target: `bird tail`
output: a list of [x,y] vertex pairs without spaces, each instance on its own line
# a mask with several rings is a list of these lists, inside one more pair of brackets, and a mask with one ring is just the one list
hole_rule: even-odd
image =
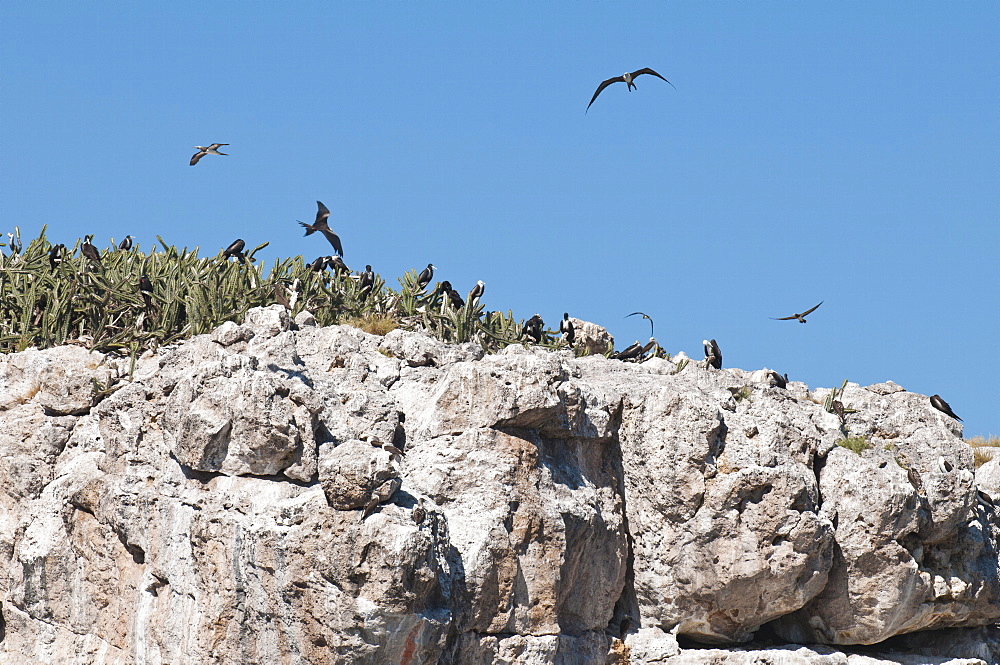
[[310,225],[299,221],[298,223],[303,227],[306,229],[305,236],[307,236],[315,232],[315,229]]

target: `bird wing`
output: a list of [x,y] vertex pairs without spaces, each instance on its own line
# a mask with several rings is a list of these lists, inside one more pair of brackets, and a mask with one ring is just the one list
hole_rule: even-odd
[[711,339],[710,343],[712,350],[713,355],[717,358],[721,359],[722,355],[721,350],[715,339]]
[[230,144],[216,143],[212,143],[208,148],[208,150],[216,150],[220,147],[229,145]]
[[588,110],[598,96],[606,87],[615,82],[624,82],[624,76],[617,76],[612,78],[611,78],[604,81],[599,85],[594,94],[588,105],[587,110]]
[[191,157],[190,164],[192,166],[196,165],[201,158],[208,152],[206,151],[200,151]]
[[319,201],[317,201],[318,209],[316,218],[315,223],[317,223],[328,218],[330,214],[330,210],[323,204]]
[[799,316],[805,316],[816,310],[819,306],[823,304],[822,300],[820,303],[806,311],[800,314]]
[[646,314],[642,312],[637,311],[630,314],[625,317],[626,318],[627,318],[634,315],[640,315],[644,318],[646,319],[650,319],[652,317],[650,317]]
[[646,67],[631,73],[633,79],[638,76],[644,74],[650,74],[655,76],[663,80],[672,86],[676,88],[672,83],[656,72],[650,68]]
[[330,243],[335,251],[339,256],[343,256],[343,251],[340,239],[335,233],[328,229],[319,229]]
[[797,316],[792,315],[794,316],[782,317],[781,318],[769,317],[769,318],[773,320],[792,320],[797,318]]

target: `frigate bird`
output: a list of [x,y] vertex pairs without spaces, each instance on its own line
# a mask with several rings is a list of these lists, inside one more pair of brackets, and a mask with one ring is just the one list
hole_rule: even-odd
[[715,368],[716,369],[721,369],[722,365],[722,355],[721,350],[715,339],[703,340],[703,346],[705,354],[706,366]]
[[572,347],[575,341],[575,329],[573,324],[569,317],[568,313],[564,313],[564,316],[559,325],[559,331],[568,345]]
[[99,265],[101,265],[100,253],[95,246],[91,244],[90,239],[94,236],[87,236],[82,245],[81,246],[81,253],[88,259],[93,261]]
[[214,143],[209,146],[194,146],[199,152],[192,156],[190,163],[191,166],[196,165],[201,158],[207,154],[226,156],[228,154],[219,152],[218,148],[230,144]]
[[942,456],[938,456],[938,468],[940,472],[945,473],[950,473],[954,468],[953,464]]
[[120,250],[127,251],[131,249],[133,242],[133,238],[131,235],[127,235],[121,242],[118,247]]
[[322,202],[317,201],[318,210],[315,221],[312,225],[307,224],[300,221],[298,223],[306,229],[305,237],[317,231],[321,232],[330,243],[335,251],[339,256],[343,256],[343,251],[341,242],[339,238],[330,228],[328,222],[330,212]]
[[413,509],[411,513],[411,517],[414,523],[418,525],[422,524],[426,517],[426,510],[424,506],[424,501],[423,497],[418,498],[418,504]]
[[9,239],[9,245],[13,254],[19,254],[23,247],[18,235],[9,231],[7,235]]
[[654,355],[649,357],[655,357],[658,346],[657,342],[655,338],[651,337],[648,343],[642,347],[638,357],[640,361],[647,359],[646,357],[651,351]]
[[50,267],[53,271],[57,266],[63,262],[64,258],[65,245],[60,243],[52,246],[48,253]]
[[453,306],[457,308],[463,307],[465,303],[458,292],[454,289],[449,281],[446,280],[441,283],[441,290],[447,297]]
[[323,256],[317,258],[310,264],[309,269],[315,272],[321,272],[325,268],[327,261],[327,257]]
[[139,278],[138,288],[143,299],[145,308],[149,308],[151,304],[151,295],[153,291],[153,286],[147,275],[143,274]]
[[349,268],[344,262],[342,258],[338,255],[331,255],[326,258],[327,267],[339,272],[341,271],[346,273],[351,272]]
[[474,302],[481,298],[484,293],[485,285],[483,281],[479,280],[469,293],[468,296],[468,302]]
[[587,111],[602,91],[608,86],[616,82],[626,82],[629,91],[637,88],[634,82],[635,78],[643,74],[648,74],[653,75],[663,80],[676,89],[675,86],[662,76],[650,68],[646,67],[631,73],[627,72],[620,76],[613,77],[603,81],[598,87],[588,105]]
[[650,322],[651,330],[651,336],[655,335],[654,334],[654,329],[653,322],[652,318],[648,315],[642,312],[637,311],[630,314],[624,318],[628,318],[635,315],[639,315]]
[[429,284],[432,279],[435,268],[434,264],[428,264],[428,266],[418,275],[416,284],[419,289],[423,289]]
[[229,257],[237,257],[241,262],[245,262],[245,255],[243,251],[245,247],[245,242],[241,239],[236,239],[229,247],[224,250],[223,256],[224,260],[228,260]]
[[359,285],[360,291],[366,294],[371,291],[374,285],[375,277],[371,265],[365,265],[365,271],[361,273],[359,280]]
[[612,355],[611,358],[621,360],[623,361],[633,359],[639,356],[642,350],[643,346],[639,341],[635,341],[633,344],[627,347],[622,351]]
[[821,301],[820,303],[813,307],[801,313],[794,314],[791,316],[778,318],[772,317],[768,317],[774,320],[796,320],[802,323],[806,323],[806,319],[804,317],[809,314],[816,310],[825,301]]
[[525,336],[529,337],[537,343],[541,342],[542,330],[544,323],[540,315],[536,313],[523,324],[521,332],[522,337]]
[[935,394],[930,397],[930,404],[936,409],[957,420],[961,421],[963,420],[953,412],[949,404],[942,399],[939,395]]
[[388,452],[392,458],[398,459],[402,458],[403,454],[402,450],[390,443],[384,443],[380,445],[384,451]]

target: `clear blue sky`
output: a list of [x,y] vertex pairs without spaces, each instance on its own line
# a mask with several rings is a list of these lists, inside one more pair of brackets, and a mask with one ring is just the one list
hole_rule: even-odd
[[[912,391],[942,395],[966,421],[966,435],[1000,433],[997,266],[1000,213],[1000,2],[699,3],[191,2],[148,3],[8,2],[0,6],[0,195],[3,233],[17,225],[30,238],[46,223],[50,239],[67,243],[92,232],[100,246],[131,233],[146,250],[159,234],[169,243],[213,254],[239,236],[250,246],[270,240],[264,257],[329,254],[321,236],[304,237],[295,220],[312,221],[317,198],[329,207],[351,268],[369,263],[389,280],[431,261],[463,294],[482,278],[489,309],[513,309],[523,319],[538,311],[551,327],[564,312],[608,326],[621,347],[648,336],[648,322],[623,316],[637,309],[652,314],[663,347],[701,358],[701,339],[716,337],[729,367],[772,367],[814,387],[893,380]],[[650,66],[677,86],[643,75],[634,93],[615,83],[583,113],[600,80]],[[191,146],[227,142],[229,157],[208,157],[190,168]],[[769,320],[805,309],[825,300],[806,325]]]

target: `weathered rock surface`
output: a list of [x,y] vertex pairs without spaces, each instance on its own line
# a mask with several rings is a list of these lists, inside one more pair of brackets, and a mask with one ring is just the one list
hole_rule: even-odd
[[[637,364],[513,346],[496,355],[399,330],[379,338],[348,327],[316,328],[314,319],[275,307],[251,311],[246,319],[140,360],[129,378],[129,361],[70,347],[0,357],[0,639],[0,663],[561,663],[1000,663],[1000,606],[998,472],[987,464],[977,474],[957,424],[896,384],[848,385],[836,396],[848,410],[844,422],[822,407],[829,390],[810,391],[800,382],[779,389],[766,371],[716,370],[659,359]],[[787,639],[786,647],[740,648],[759,633]],[[835,444],[847,434],[866,437],[871,446],[859,454]],[[422,499],[426,517],[415,521],[414,508]],[[825,645],[877,645],[840,650]]]

